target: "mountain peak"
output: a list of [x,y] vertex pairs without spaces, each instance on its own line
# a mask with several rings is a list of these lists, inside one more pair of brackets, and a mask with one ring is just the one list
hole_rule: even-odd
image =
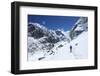
[[28,24],[29,26],[32,25],[38,27],[39,28],[46,29],[48,29],[39,23],[28,22],[30,23]]

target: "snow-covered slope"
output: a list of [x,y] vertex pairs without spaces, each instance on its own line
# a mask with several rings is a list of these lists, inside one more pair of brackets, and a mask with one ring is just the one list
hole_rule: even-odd
[[88,58],[88,32],[84,31],[83,33],[79,35],[76,39],[72,40],[70,44],[72,46],[72,50],[73,54],[76,59],[84,59]]
[[[88,46],[88,42],[87,44],[88,40],[87,42],[88,38],[87,37],[88,33],[87,32],[83,32],[83,33],[79,35],[76,39],[73,40],[69,43],[63,41],[59,42],[56,44],[55,43],[55,47],[51,50],[47,52],[45,51],[38,51],[33,55],[30,54],[29,57],[30,55],[29,60],[29,61],[40,60],[38,59],[43,60],[58,60],[73,59],[84,59],[88,58],[88,50],[87,52]],[[72,53],[70,53],[70,46],[72,46]]]

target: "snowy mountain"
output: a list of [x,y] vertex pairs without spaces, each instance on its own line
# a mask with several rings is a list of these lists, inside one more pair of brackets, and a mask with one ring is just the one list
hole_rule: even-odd
[[70,34],[71,39],[74,39],[75,38],[80,34],[85,31],[88,31],[88,18],[86,17],[81,17],[75,24],[73,28],[71,29]]
[[63,40],[67,40],[66,39],[68,40],[67,37],[66,38],[64,34],[63,33],[65,32],[58,29],[59,30],[50,30],[43,26],[37,23],[29,23],[28,26],[28,53],[29,51],[32,55],[33,54],[38,51],[42,51],[43,49],[43,53],[45,51],[46,52],[51,50],[55,45],[55,43],[59,42]]
[[[79,19],[72,28],[71,30],[65,32],[65,31],[59,29],[55,30],[48,29],[42,25],[38,23],[31,23],[31,21],[28,25],[28,59],[29,61],[40,60],[57,60],[62,59],[60,60],[67,59],[82,59],[87,58],[88,54],[87,45],[88,47],[87,43],[88,44],[87,42],[88,38],[87,39],[88,35],[87,36],[88,32],[88,25],[87,18],[83,17]],[[71,45],[72,49],[70,47]],[[84,47],[82,46],[85,45]]]

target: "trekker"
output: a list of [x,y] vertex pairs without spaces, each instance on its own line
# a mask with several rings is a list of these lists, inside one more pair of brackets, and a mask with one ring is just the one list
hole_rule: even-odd
[[70,44],[70,53],[72,53],[72,46]]

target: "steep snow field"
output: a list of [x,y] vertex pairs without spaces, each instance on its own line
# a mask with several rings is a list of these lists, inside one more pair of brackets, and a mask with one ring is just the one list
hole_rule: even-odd
[[[70,52],[69,46],[70,47],[69,43],[62,41],[64,42],[60,42],[54,45],[56,46],[52,49],[53,50],[47,53],[47,52],[40,51],[42,52],[37,52],[33,55],[29,54],[30,58],[29,56],[29,61],[39,60],[40,57],[42,61],[43,60],[61,60],[70,59],[74,59],[75,58],[73,54],[71,53]],[[63,45],[63,47],[58,47],[61,45]]]
[[[69,43],[64,41],[58,42],[58,43],[54,45],[56,46],[52,49],[53,50],[47,53],[46,51],[39,51],[34,53],[36,54],[32,55],[33,54],[29,53],[29,58],[28,56],[29,59],[27,60],[32,61],[36,60],[34,61],[39,60],[59,60],[74,59],[84,59],[88,57],[88,42],[87,44],[88,40],[87,42],[88,38],[87,39],[88,35],[87,37],[88,33],[86,32],[84,32],[81,34],[76,38]],[[72,46],[72,53],[70,53],[70,46]],[[62,47],[58,47],[61,45],[64,45]]]
[[75,39],[71,41],[70,45],[72,45],[73,49],[72,47],[74,57],[77,59],[83,59],[88,58],[88,32],[84,32],[81,34]]

